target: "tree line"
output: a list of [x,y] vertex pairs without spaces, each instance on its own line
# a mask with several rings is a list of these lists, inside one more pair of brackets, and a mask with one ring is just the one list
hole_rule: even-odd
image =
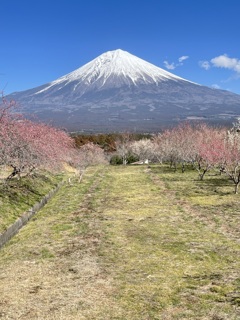
[[204,123],[191,124],[187,123],[182,123],[175,127],[152,135],[125,133],[119,134],[77,135],[72,136],[65,131],[43,123],[31,121],[20,114],[16,112],[16,105],[14,101],[9,101],[2,97],[2,102],[0,106],[0,167],[5,166],[12,169],[11,173],[6,177],[5,182],[16,176],[20,177],[23,174],[31,174],[35,169],[40,168],[55,170],[61,168],[64,163],[68,163],[75,167],[79,175],[80,182],[87,166],[102,163],[127,164],[138,160],[144,162],[149,161],[159,163],[168,163],[175,169],[180,165],[184,173],[186,165],[190,164],[198,171],[199,179],[202,180],[207,172],[212,169],[219,170],[219,173],[227,175],[234,184],[236,194],[240,183],[240,119],[235,123],[231,129],[212,127]]
[[102,148],[90,142],[82,146],[77,148],[75,141],[67,132],[58,128],[39,122],[32,121],[25,118],[22,114],[17,113],[16,102],[7,100],[2,96],[2,102],[0,106],[0,166],[12,169],[10,173],[4,180],[7,182],[16,176],[19,178],[23,175],[29,175],[39,168],[43,168],[51,171],[55,171],[61,169],[64,163],[69,163],[82,173],[88,165],[103,162],[105,162],[105,156]]
[[199,123],[193,124],[187,123],[182,123],[171,129],[167,129],[160,133],[154,135],[149,139],[142,139],[138,141],[131,141],[127,135],[120,141],[116,143],[117,155],[122,158],[122,163],[126,165],[129,155],[133,154],[137,156],[139,160],[143,163],[149,160],[152,162],[167,163],[176,170],[177,166],[181,166],[184,173],[186,165],[190,165],[198,171],[199,179],[203,180],[206,173],[212,169],[218,170],[220,174],[225,174],[234,184],[236,194],[240,183],[240,118],[233,126],[231,130],[224,128],[218,128],[210,126],[205,123]]

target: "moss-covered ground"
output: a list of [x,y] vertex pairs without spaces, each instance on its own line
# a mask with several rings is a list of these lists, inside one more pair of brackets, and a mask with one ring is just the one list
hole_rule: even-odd
[[62,187],[54,197],[0,252],[0,318],[7,319],[40,319],[159,320],[191,319],[202,320],[240,320],[240,290],[239,195],[234,195],[232,184],[225,178],[216,174],[208,175],[204,181],[198,181],[196,172],[189,170],[183,174],[179,171],[174,172],[165,166],[127,166],[111,167],[89,167],[81,184],[75,181]]

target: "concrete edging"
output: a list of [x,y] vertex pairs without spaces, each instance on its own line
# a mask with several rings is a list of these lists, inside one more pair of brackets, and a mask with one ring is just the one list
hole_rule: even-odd
[[4,233],[0,234],[0,248],[6,244],[13,236],[17,234],[22,227],[27,224],[28,221],[47,203],[65,182],[66,181],[63,181],[58,184],[56,188],[53,189],[31,208],[22,214],[22,216],[20,217],[9,227],[7,229]]

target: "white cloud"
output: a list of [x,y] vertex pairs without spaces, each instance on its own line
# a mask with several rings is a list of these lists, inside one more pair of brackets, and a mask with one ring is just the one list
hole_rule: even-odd
[[229,58],[227,54],[223,54],[225,55],[221,55],[212,59],[211,58],[211,63],[212,63],[214,67],[230,69],[230,70],[234,70],[235,72],[240,73],[240,60],[236,58]]
[[183,61],[189,58],[189,56],[182,56],[178,58],[178,62],[180,63],[176,63],[174,62],[170,63],[167,61],[166,60],[163,62],[166,68],[170,70],[173,70],[178,67],[183,65]]
[[180,56],[178,60],[181,64],[181,62],[189,58],[189,56],[182,56],[181,57]]
[[174,63],[171,63],[171,64],[167,61],[165,61],[163,62],[166,68],[170,70],[174,70],[176,67]]
[[199,61],[199,66],[204,69],[207,70],[211,69],[209,68],[211,67],[209,62],[207,61]]

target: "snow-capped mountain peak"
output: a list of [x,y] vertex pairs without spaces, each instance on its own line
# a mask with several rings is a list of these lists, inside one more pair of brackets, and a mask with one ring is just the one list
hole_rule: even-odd
[[163,123],[168,124],[188,119],[209,119],[209,121],[219,121],[232,119],[235,115],[239,116],[240,96],[229,92],[210,88],[200,85],[179,77],[125,51],[119,49],[104,53],[78,69],[49,83],[21,92],[12,94],[9,98],[19,102],[24,108],[25,112],[34,113],[39,117],[45,120],[54,120],[55,124],[74,130],[106,131],[111,130],[133,130],[154,131],[159,130],[159,125]]
[[109,51],[104,53],[88,63],[74,71],[50,83],[48,87],[46,87],[38,92],[36,93],[40,93],[49,89],[50,87],[61,84],[61,83],[65,85],[70,82],[77,81],[81,81],[81,87],[83,90],[83,86],[95,85],[99,89],[104,86],[113,87],[119,87],[123,85],[132,86],[130,85],[149,84],[157,84],[163,81],[171,80],[176,81],[188,81],[162,69],[121,49],[118,49],[113,51]]
[[170,79],[174,80],[184,80],[152,64],[129,53],[120,49],[115,50],[104,53],[82,67],[71,73],[59,79],[66,80],[66,78],[69,80],[75,80],[81,78],[85,80],[89,83],[92,83],[102,78],[105,80],[109,77],[114,74],[118,76],[123,76],[129,79],[134,85],[138,80],[142,80],[145,82],[157,82],[166,80]]

